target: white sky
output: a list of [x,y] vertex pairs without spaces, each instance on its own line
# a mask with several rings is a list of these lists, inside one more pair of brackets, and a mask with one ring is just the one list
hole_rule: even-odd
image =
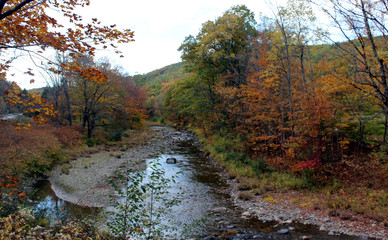
[[[123,52],[124,58],[120,58],[112,52],[100,51],[97,53],[97,57],[107,56],[111,60],[112,64],[122,66],[130,75],[146,73],[180,61],[180,54],[177,50],[187,35],[197,35],[200,29],[202,24],[208,20],[214,20],[235,5],[244,4],[258,16],[260,12],[271,15],[264,0],[197,0],[193,1],[181,0],[139,0],[135,1],[131,0],[91,0],[91,4],[83,9],[80,14],[84,16],[84,20],[97,17],[105,25],[117,24],[118,28],[129,28],[135,32],[135,42],[130,43],[120,46],[120,50]],[[34,77],[36,81],[33,85],[29,83],[30,77],[24,75],[26,64],[20,67],[20,62],[17,67],[10,70],[8,75],[9,80],[16,81],[23,88],[37,88],[46,85],[45,80],[37,76]],[[10,74],[15,73],[15,77],[12,80]],[[277,2],[285,2],[285,0],[280,0]]]

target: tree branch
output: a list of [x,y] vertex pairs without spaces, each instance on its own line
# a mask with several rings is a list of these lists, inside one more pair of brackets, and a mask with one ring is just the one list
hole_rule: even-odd
[[10,16],[21,9],[26,5],[31,2],[36,1],[34,0],[25,0],[20,3],[13,8],[12,8],[7,11],[3,13],[1,13],[2,12],[6,2],[8,1],[6,0],[1,0],[0,3],[0,16],[0,20],[4,20],[3,19]]

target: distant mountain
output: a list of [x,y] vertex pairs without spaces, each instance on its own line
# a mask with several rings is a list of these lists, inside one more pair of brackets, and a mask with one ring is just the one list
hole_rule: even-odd
[[183,63],[179,62],[153,71],[146,74],[133,76],[133,80],[136,85],[140,87],[144,87],[150,96],[155,96],[159,95],[163,87],[170,85],[177,80],[183,78],[187,75],[183,67]]
[[35,88],[26,90],[29,92],[27,93],[40,93],[40,94],[44,91],[45,87],[40,87],[42,88]]

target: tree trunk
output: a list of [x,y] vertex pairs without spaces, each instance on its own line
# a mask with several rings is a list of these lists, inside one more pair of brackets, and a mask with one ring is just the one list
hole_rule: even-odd
[[384,145],[386,144],[386,140],[388,128],[388,113],[386,109],[384,112],[385,119],[384,128],[383,144]]
[[67,115],[67,119],[70,127],[71,125],[72,127],[72,118],[71,107],[71,103],[69,93],[69,84],[67,79],[65,77],[63,80],[63,85],[64,93],[66,101]]
[[[55,106],[55,110],[58,111],[59,105],[58,99],[59,97],[59,91],[60,89],[57,85],[55,88],[54,96]],[[59,125],[59,119],[57,115],[56,120],[56,127],[60,126]]]
[[303,83],[306,85],[307,84],[305,71],[304,62],[304,49],[305,47],[302,43],[300,46],[300,57],[301,71]]

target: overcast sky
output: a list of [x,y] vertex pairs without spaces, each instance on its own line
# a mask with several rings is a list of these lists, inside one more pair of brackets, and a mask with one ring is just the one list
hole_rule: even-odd
[[[201,25],[208,20],[214,20],[224,12],[235,5],[244,4],[258,16],[260,12],[270,15],[271,14],[264,0],[197,0],[193,1],[181,0],[141,0],[136,1],[130,0],[91,0],[91,4],[83,9],[80,13],[84,16],[84,20],[95,18],[100,19],[104,25],[116,24],[120,28],[129,28],[135,32],[135,42],[130,43],[120,46],[120,50],[123,52],[124,58],[120,58],[111,52],[102,51],[98,51],[97,57],[105,56],[111,59],[112,64],[122,66],[130,75],[146,73],[180,61],[180,54],[177,50],[187,35],[196,35],[201,28]],[[26,89],[41,87],[45,85],[45,81],[37,76],[35,84],[29,84],[29,80],[24,80],[26,77],[20,74],[26,70],[16,67],[10,71],[16,74],[14,78],[22,88],[28,88]],[[278,2],[283,2],[286,0],[278,0]]]

